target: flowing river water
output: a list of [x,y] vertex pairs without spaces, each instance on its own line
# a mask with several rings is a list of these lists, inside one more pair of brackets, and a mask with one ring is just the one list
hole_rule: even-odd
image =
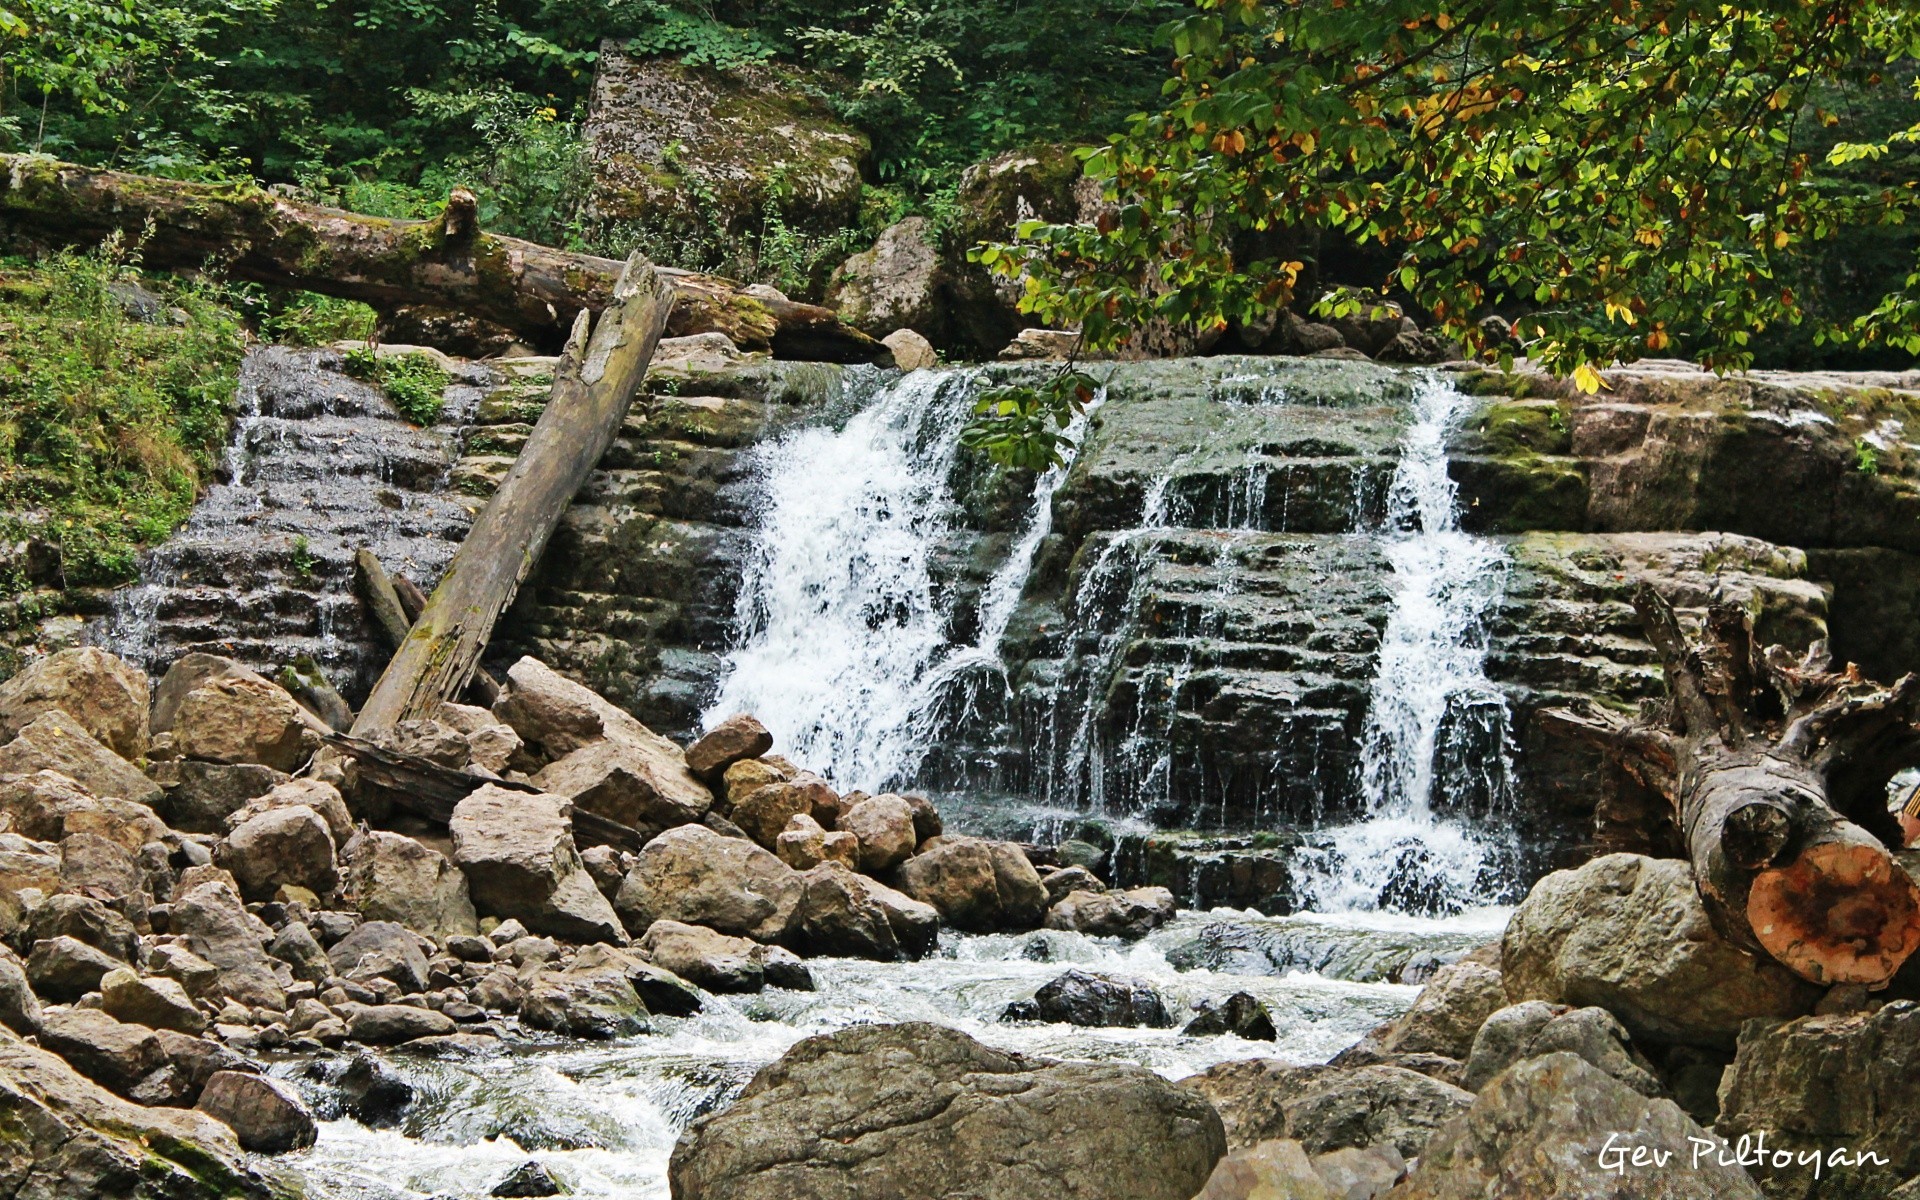
[[[1132,1060],[1175,1079],[1228,1059],[1271,1056],[1302,1063],[1323,1061],[1408,1005],[1431,967],[1500,935],[1504,855],[1498,811],[1513,787],[1505,703],[1484,676],[1481,619],[1504,582],[1500,549],[1459,529],[1444,445],[1466,402],[1449,384],[1430,378],[1414,390],[1384,526],[1351,535],[1380,539],[1394,577],[1362,750],[1365,819],[1320,831],[1302,880],[1311,911],[1279,918],[1229,910],[1189,911],[1136,945],[1053,931],[987,936],[945,934],[936,955],[918,964],[812,959],[816,991],[716,997],[691,1018],[655,1017],[652,1033],[605,1044],[532,1040],[480,1050],[388,1057],[419,1093],[398,1128],[372,1129],[346,1118],[324,1121],[318,1146],[286,1161],[318,1196],[346,1200],[483,1196],[513,1168],[536,1157],[578,1197],[665,1198],[667,1156],[688,1121],[729,1101],[756,1071],[804,1037],[861,1022],[940,1021],[1005,1049],[1062,1057]],[[1061,469],[1035,479],[1026,515],[956,642],[948,599],[936,584],[938,548],[962,518],[953,487],[959,435],[982,376],[958,369],[881,380],[851,416],[799,428],[756,451],[765,498],[740,603],[736,640],[710,716],[753,711],[775,732],[777,749],[847,789],[908,785],[956,704],[1005,683],[998,646],[1049,522]],[[1000,1012],[1070,966],[1122,973],[1153,983],[1176,1019],[1173,1029],[1095,1029],[1000,1022]],[[1276,1043],[1179,1034],[1195,1004],[1245,990],[1267,1003],[1280,1034]],[[1122,818],[1098,787],[1105,748],[1083,729],[1060,745],[1077,787],[1064,790],[1065,806]],[[1435,797],[1470,793],[1469,823],[1435,814]],[[327,1103],[308,1062],[274,1067]],[[1165,488],[1149,493],[1141,533],[1168,519]],[[1235,528],[1259,509],[1261,478],[1250,472]],[[1063,684],[1057,727],[1086,725]],[[963,830],[989,799],[946,810]],[[1133,734],[1148,756],[1173,753],[1144,728]]]

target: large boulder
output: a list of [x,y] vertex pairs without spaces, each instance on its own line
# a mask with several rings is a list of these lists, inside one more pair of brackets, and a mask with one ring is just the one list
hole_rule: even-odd
[[64,1003],[76,1001],[87,993],[99,989],[101,978],[124,964],[111,956],[70,936],[62,935],[35,941],[25,964],[26,974],[35,992],[44,999]]
[[344,902],[369,920],[395,922],[441,943],[451,936],[477,934],[478,922],[464,873],[438,852],[405,835],[381,830],[365,830],[355,834],[341,850],[341,892]]
[[1230,1149],[1243,1149],[1276,1137],[1300,1141],[1310,1154],[1318,1154],[1342,1148],[1389,1144],[1406,1157],[1417,1156],[1434,1130],[1466,1109],[1474,1097],[1467,1091],[1413,1071],[1391,1066],[1294,1066],[1275,1060],[1242,1060],[1220,1064],[1180,1083],[1209,1098],[1224,1122]]
[[316,718],[310,718],[286,690],[255,674],[215,677],[188,692],[175,711],[172,730],[177,751],[185,757],[227,764],[254,763],[290,773],[303,763],[320,744]]
[[103,1011],[120,1021],[160,1029],[168,1029],[187,1034],[198,1034],[206,1029],[208,1021],[178,981],[162,976],[141,977],[130,968],[121,967],[109,972],[99,980]]
[[149,687],[145,673],[106,651],[91,647],[63,650],[32,662],[0,686],[0,737],[11,738],[35,718],[48,711],[61,710],[115,754],[132,762],[144,756],[148,746]]
[[800,875],[803,891],[792,937],[803,953],[865,958],[885,961],[920,957],[931,950],[937,938],[939,920],[937,910],[857,873],[839,862],[823,862]]
[[145,1026],[122,1022],[102,1011],[88,1008],[58,1006],[44,1009],[38,1034],[40,1045],[55,1052],[87,1076],[117,1094],[127,1095],[143,1078],[166,1063],[165,1053],[153,1030]]
[[456,863],[465,875],[477,910],[502,918],[517,918],[528,930],[577,941],[627,941],[613,908],[594,884],[578,854],[571,833],[571,801],[558,795],[515,792],[489,784],[468,795],[455,809],[449,823]]
[[976,932],[1030,929],[1040,925],[1049,904],[1045,886],[1022,850],[1012,843],[964,837],[945,837],[905,862],[894,872],[892,883],[900,891],[937,909],[947,923],[959,929]]
[[[1909,1001],[1893,1001],[1875,1013],[1809,1017],[1782,1023],[1755,1022],[1742,1031],[1735,1060],[1723,1078],[1716,1134],[1730,1141],[1764,1136],[1769,1155],[1790,1151],[1790,1161],[1770,1158],[1765,1176],[1770,1195],[1821,1200],[1846,1200],[1889,1194],[1898,1182],[1920,1175],[1920,1007]],[[1813,1158],[1820,1158],[1822,1169],[1816,1179]],[[1879,1163],[1864,1158],[1871,1153],[1886,1161]]]
[[93,947],[122,962],[133,963],[138,951],[138,934],[132,923],[125,916],[92,897],[73,894],[62,894],[49,897],[29,914],[24,926],[25,940],[29,943],[67,936]]
[[796,817],[811,817],[816,808],[816,789],[831,789],[816,776],[802,776],[795,779],[771,782],[753,790],[731,804],[727,817],[748,837],[765,849],[774,850],[778,848],[778,839]]
[[[835,117],[810,81],[786,68],[755,66],[719,71],[686,65],[671,57],[640,57],[628,53],[621,41],[602,42],[591,104],[583,134],[593,187],[588,204],[592,220],[637,226],[651,235],[744,235],[760,230],[766,212],[777,211],[786,225],[802,233],[827,237],[855,224],[863,183],[861,165],[868,152],[867,138]],[[688,204],[690,194],[703,197],[699,206]]]
[[84,727],[62,710],[52,708],[26,723],[12,740],[0,746],[0,776],[25,775],[48,770],[68,777],[95,797],[114,797],[155,807],[164,797],[158,785],[91,735]]
[[146,804],[110,797],[98,797],[69,777],[51,770],[41,770],[23,775],[0,777],[0,810],[11,820],[14,831],[36,840],[57,842],[72,834],[88,833],[108,838],[131,852],[137,852],[143,844],[167,840],[169,831],[165,823]]
[[1004,1020],[1051,1022],[1093,1027],[1169,1027],[1173,1021],[1159,993],[1149,982],[1132,978],[1070,970],[1039,988],[1033,998],[1008,1005],[1003,1015]]
[[711,785],[720,785],[728,768],[738,761],[758,758],[770,751],[773,745],[773,736],[760,721],[748,714],[738,714],[721,722],[687,747],[685,758],[688,769]]
[[181,705],[192,691],[214,680],[223,678],[258,677],[256,673],[230,658],[197,651],[183,655],[172,663],[153,692],[150,725],[153,734],[172,732]]
[[1433,1133],[1409,1178],[1390,1193],[1392,1200],[1493,1200],[1497,1197],[1577,1197],[1588,1200],[1761,1200],[1763,1193],[1740,1166],[1721,1165],[1718,1144],[1671,1101],[1645,1097],[1574,1054],[1559,1052],[1521,1062],[1489,1082],[1467,1111]]
[[546,969],[536,972],[526,985],[526,994],[520,1012],[522,1022],[533,1028],[550,1030],[581,1038],[606,1039],[648,1032],[648,1009],[631,983],[627,966],[613,958],[596,956],[592,961],[576,961],[563,969]]
[[716,993],[760,992],[765,983],[766,947],[749,939],[722,934],[707,928],[664,919],[655,921],[643,935],[637,947],[652,964]]
[[423,992],[429,983],[429,966],[418,936],[403,926],[389,921],[366,921],[328,948],[327,956],[336,974],[352,980],[389,979],[408,992]]
[[927,1024],[858,1027],[804,1040],[756,1076],[732,1106],[694,1120],[675,1147],[668,1173],[676,1200],[883,1200],[968,1194],[986,1197],[1071,1196],[1079,1200],[1190,1200],[1226,1149],[1219,1118],[1202,1098],[1138,1066],[1108,1063],[1056,1063],[992,1050],[955,1029]]
[[639,935],[659,919],[705,925],[722,932],[768,942],[784,940],[793,928],[803,889],[799,874],[769,852],[744,839],[726,837],[700,826],[682,826],[657,836],[642,849],[616,895],[615,906],[630,930]]
[[251,818],[272,810],[296,807],[309,809],[321,817],[338,848],[354,835],[355,825],[353,817],[337,787],[328,782],[313,778],[301,778],[279,782],[264,793],[251,798],[225,820],[226,828],[232,830]]
[[281,887],[300,887],[322,896],[330,894],[338,884],[335,840],[323,816],[302,804],[266,810],[241,822],[217,847],[215,862],[232,873],[247,901],[269,901]]
[[171,932],[183,937],[190,952],[219,969],[212,989],[243,1004],[285,1011],[287,996],[272,969],[261,931],[265,928],[248,915],[237,892],[225,881],[213,880],[196,885],[174,900],[169,916]]
[[1627,1031],[1612,1014],[1599,1007],[1572,1009],[1539,1001],[1526,1001],[1492,1013],[1478,1030],[1466,1061],[1465,1084],[1476,1092],[1501,1071],[1518,1061],[1558,1051],[1572,1052],[1642,1094],[1656,1097],[1665,1092],[1652,1065],[1633,1048]]
[[317,1139],[317,1123],[299,1094],[285,1084],[261,1075],[228,1070],[214,1073],[201,1091],[195,1107],[233,1129],[242,1148],[256,1153],[275,1154],[311,1146]]
[[[1111,936],[1135,940],[1172,920],[1178,914],[1173,894],[1165,887],[1142,887],[1121,891],[1074,890],[1068,892],[1052,905],[1045,918],[1046,928],[1076,931],[1092,936]],[[1047,882],[1051,891],[1052,879]]]
[[1421,990],[1410,1009],[1381,1032],[1368,1036],[1382,1054],[1435,1054],[1464,1061],[1472,1050],[1476,1034],[1491,1014],[1508,1005],[1501,971],[1483,963],[1463,961],[1442,966]]
[[7,1133],[0,1155],[0,1172],[14,1196],[70,1200],[179,1200],[183,1197],[214,1196],[265,1200],[283,1193],[248,1166],[230,1129],[203,1114],[178,1108],[149,1108],[120,1099],[86,1079],[55,1054],[26,1044],[11,1033],[0,1032],[0,1125]]
[[259,764],[229,764],[180,759],[154,764],[154,778],[166,792],[159,809],[170,826],[178,831],[196,833],[220,833],[227,830],[230,817],[249,803],[290,780],[287,774]]
[[1614,853],[1542,878],[1510,919],[1502,943],[1503,982],[1508,1002],[1536,999],[1582,1007],[1596,1004],[1617,1016],[1637,1041],[1654,1045],[1700,1045],[1731,1048],[1744,1021],[1757,1018],[1786,1019],[1810,1013],[1822,992],[1772,961],[1754,956],[1727,942],[1713,929],[1685,862]]
[[938,240],[925,217],[913,216],[888,227],[879,234],[872,247],[849,257],[838,267],[828,285],[826,301],[847,322],[877,338],[904,327],[942,345],[950,345],[955,317],[951,275]]

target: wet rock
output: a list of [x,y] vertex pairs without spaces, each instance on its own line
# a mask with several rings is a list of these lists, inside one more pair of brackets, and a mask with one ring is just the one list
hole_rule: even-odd
[[11,1034],[0,1033],[0,1101],[19,1133],[6,1155],[8,1180],[17,1182],[15,1196],[43,1196],[60,1200],[177,1200],[182,1197],[211,1196],[267,1200],[278,1191],[246,1165],[231,1131],[222,1124],[191,1110],[145,1107],[129,1103],[92,1084],[54,1054],[27,1045]]
[[119,1021],[146,1026],[153,1029],[168,1029],[187,1034],[199,1034],[206,1029],[208,1022],[179,982],[163,976],[140,977],[133,969],[121,967],[109,972],[99,980],[102,1010]]
[[687,748],[685,758],[688,769],[711,785],[722,786],[725,773],[735,763],[745,759],[756,759],[770,751],[773,745],[773,737],[762,723],[750,715],[740,714],[728,718],[704,734]]
[[152,1029],[139,1025],[124,1023],[100,1010],[57,1006],[43,1010],[39,1034],[40,1045],[55,1052],[88,1077],[117,1094],[126,1095],[141,1079],[165,1063],[165,1054]]
[[361,830],[345,843],[340,853],[342,899],[370,920],[395,922],[437,941],[478,933],[478,925],[465,874],[436,851],[403,834],[377,830]]
[[1020,848],[1011,843],[958,837],[942,839],[934,846],[910,858],[895,871],[892,882],[897,889],[936,908],[949,925],[972,932],[1030,929],[1039,925],[1046,911],[1047,894],[1040,878]]
[[228,818],[252,800],[289,781],[288,774],[257,764],[230,764],[179,760],[158,765],[154,773],[166,792],[160,808],[169,826],[177,830],[195,833],[218,833],[226,831]]
[[236,892],[224,882],[206,882],[175,899],[170,919],[172,929],[186,940],[188,949],[220,970],[214,990],[242,1003],[283,1011],[286,1005],[285,993],[274,974],[264,948],[264,940],[253,926]]
[[423,992],[428,986],[429,967],[418,936],[399,924],[383,921],[367,921],[329,948],[327,954],[336,974],[344,978],[363,981],[375,978],[389,978],[407,992]]
[[61,651],[33,661],[0,686],[0,738],[13,738],[36,717],[54,709],[65,713],[113,753],[129,761],[141,759],[147,751],[149,690],[146,674],[106,651],[89,646]]
[[1001,1020],[1050,1022],[1095,1027],[1169,1027],[1173,1023],[1163,1001],[1150,983],[1128,977],[1092,974],[1073,969],[1042,986],[1031,1000],[1013,1002],[1005,1009]]
[[425,1037],[445,1036],[454,1032],[456,1024],[443,1014],[430,1009],[398,1004],[381,1004],[369,1005],[349,1002],[334,1008],[345,1022],[351,1039],[369,1045],[388,1045],[404,1043]]
[[293,805],[262,812],[241,822],[221,843],[215,853],[216,863],[232,873],[246,900],[267,901],[282,886],[303,887],[317,894],[330,894],[339,883],[334,837],[322,815],[307,806]]
[[562,1194],[562,1188],[538,1161],[529,1160],[510,1173],[488,1193],[494,1197],[548,1197]]
[[1811,1012],[1821,992],[1770,961],[1761,960],[1729,944],[1713,930],[1685,862],[1614,853],[1572,870],[1555,872],[1540,881],[1510,919],[1501,947],[1507,1000],[1538,999],[1577,1006],[1599,1005],[1618,1017],[1637,1041],[1654,1045],[1732,1046],[1743,1022],[1755,1018],[1786,1019]]
[[1246,992],[1237,992],[1218,1004],[1204,1002],[1196,1007],[1196,1015],[1182,1031],[1184,1036],[1214,1036],[1230,1034],[1249,1040],[1276,1041],[1277,1032],[1269,1012],[1257,998]]
[[454,810],[450,823],[455,862],[465,874],[476,909],[502,918],[517,918],[530,930],[576,941],[625,941],[626,935],[613,908],[595,886],[576,852],[570,828],[571,802],[559,795],[513,792],[490,785],[469,794]]
[[1172,920],[1178,912],[1172,894],[1165,888],[1148,887],[1117,891],[1097,892],[1086,890],[1071,891],[1049,909],[1045,922],[1047,928],[1076,931],[1092,936],[1112,936],[1135,941]]
[[373,1128],[388,1128],[398,1125],[404,1112],[417,1096],[414,1087],[372,1053],[354,1055],[338,1081],[342,1106],[347,1115]]
[[1179,1082],[1207,1097],[1224,1120],[1229,1148],[1243,1149],[1272,1138],[1290,1138],[1300,1141],[1311,1155],[1346,1148],[1388,1144],[1409,1158],[1418,1155],[1434,1130],[1466,1109],[1474,1095],[1418,1072],[1390,1066],[1294,1066],[1275,1060],[1247,1060],[1224,1063]]
[[124,963],[133,962],[138,951],[138,934],[129,919],[99,901],[86,896],[64,894],[49,897],[28,916],[24,928],[26,940],[30,943],[66,936],[86,944]]
[[609,1039],[648,1032],[647,1011],[620,963],[602,955],[584,963],[577,961],[564,970],[542,970],[528,982],[520,1011],[522,1021],[532,1028],[549,1030],[580,1038]]
[[63,935],[35,942],[26,963],[26,974],[35,992],[43,998],[59,1003],[71,1003],[87,993],[98,990],[102,976],[124,964],[110,955],[72,937]]
[[1106,885],[1085,866],[1072,865],[1058,869],[1042,877],[1048,894],[1050,904],[1056,904],[1070,894],[1081,891],[1099,893],[1107,891]]
[[[1898,1182],[1920,1175],[1920,1004],[1894,1000],[1876,1012],[1809,1017],[1781,1023],[1753,1022],[1742,1031],[1736,1056],[1721,1083],[1719,1117],[1712,1132],[1729,1141],[1764,1135],[1769,1152],[1791,1151],[1792,1161],[1770,1161],[1763,1177],[1770,1196],[1839,1200],[1889,1194]],[[1872,1152],[1887,1161],[1826,1169],[1836,1151],[1844,1151],[1843,1163]],[[1814,1155],[1822,1159],[1820,1178],[1814,1179]]]
[[[1760,1200],[1762,1193],[1741,1167],[1720,1165],[1717,1154],[1694,1158],[1692,1138],[1707,1140],[1707,1134],[1670,1101],[1644,1097],[1572,1053],[1560,1052],[1524,1061],[1493,1079],[1466,1112],[1435,1132],[1407,1180],[1394,1190],[1395,1200],[1473,1200],[1492,1195],[1626,1197],[1657,1196],[1679,1200]],[[1666,1162],[1637,1164],[1621,1171],[1610,1170],[1600,1152],[1612,1143],[1674,1152]]]
[[839,818],[838,829],[853,833],[859,840],[860,870],[878,875],[905,861],[913,852],[918,842],[912,809],[901,796],[882,793],[863,800],[847,809]]
[[859,957],[886,961],[923,956],[934,946],[938,929],[938,912],[931,907],[856,873],[839,862],[823,863],[801,874],[803,888],[794,935],[797,944],[808,954]]
[[215,1072],[202,1091],[195,1108],[219,1120],[234,1130],[242,1148],[256,1153],[275,1154],[311,1146],[317,1139],[317,1125],[311,1112],[293,1089],[266,1076],[229,1071]]
[[1536,1001],[1505,1008],[1490,1016],[1477,1035],[1468,1059],[1466,1082],[1470,1089],[1477,1091],[1502,1070],[1516,1062],[1558,1051],[1572,1052],[1644,1096],[1655,1097],[1667,1094],[1653,1066],[1633,1048],[1627,1030],[1605,1009],[1594,1007],[1570,1010]]
[[794,952],[778,946],[761,946],[763,978],[767,986],[788,990],[805,991],[815,991],[815,984],[808,967]]
[[871,1200],[952,1194],[956,1179],[981,1196],[1073,1195],[1081,1200],[1187,1200],[1200,1188],[1226,1147],[1218,1118],[1202,1099],[1133,1064],[1054,1063],[993,1051],[954,1029],[925,1024],[858,1027],[803,1041],[757,1076],[731,1107],[696,1119],[676,1146],[668,1172],[673,1194],[681,1200]]
[[628,928],[639,934],[661,919],[709,926],[721,932],[771,942],[786,938],[792,930],[803,890],[799,874],[772,854],[748,841],[724,837],[700,826],[683,826],[657,836],[642,849],[614,901]]
[[249,674],[211,679],[185,694],[171,724],[176,747],[182,756],[220,763],[255,763],[290,773],[302,764],[321,743],[308,717],[286,690],[258,676]]
[[65,712],[54,708],[39,715],[22,727],[13,739],[0,747],[0,776],[29,774],[45,770],[64,775],[96,797],[113,797],[155,807],[164,796],[159,786],[125,760],[116,755]]
[[758,992],[765,984],[766,947],[747,939],[728,936],[703,927],[663,919],[652,922],[638,944],[651,963],[713,992],[724,993]]

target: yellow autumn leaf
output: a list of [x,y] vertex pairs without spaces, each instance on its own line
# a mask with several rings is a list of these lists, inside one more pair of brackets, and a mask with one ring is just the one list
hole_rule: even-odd
[[1789,243],[1791,239],[1789,233],[1784,230],[1779,230],[1774,233],[1773,238],[1773,247],[1776,249],[1784,249]]
[[1583,364],[1574,370],[1572,377],[1576,387],[1581,393],[1590,395],[1598,392],[1603,384],[1598,372],[1591,365]]

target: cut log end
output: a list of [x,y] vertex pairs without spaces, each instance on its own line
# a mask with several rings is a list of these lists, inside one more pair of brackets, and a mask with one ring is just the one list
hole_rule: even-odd
[[1755,875],[1748,900],[1747,915],[1757,939],[1768,954],[1805,979],[1820,984],[1883,984],[1920,945],[1920,890],[1881,846],[1854,840],[1841,840],[1813,845],[1790,862]]

